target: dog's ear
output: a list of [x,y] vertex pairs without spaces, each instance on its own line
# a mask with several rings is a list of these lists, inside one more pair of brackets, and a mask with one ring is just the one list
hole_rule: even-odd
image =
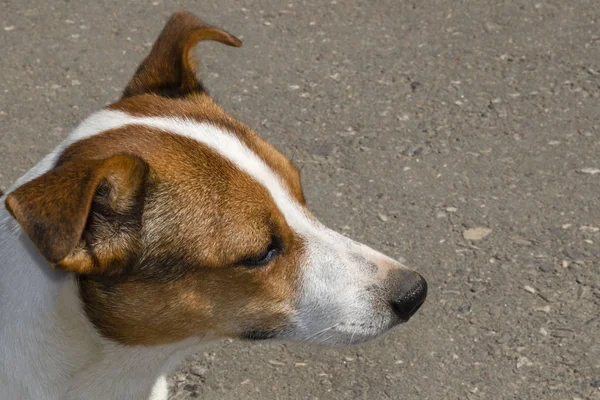
[[150,53],[140,65],[132,79],[127,86],[122,97],[123,99],[141,94],[152,93],[167,97],[182,97],[195,92],[204,92],[205,90],[202,84],[196,77],[196,66],[191,54],[196,43],[203,40],[214,40],[232,46],[239,47],[242,43],[238,38],[220,29],[207,24],[189,12],[176,12],[169,20],[151,49]]
[[145,193],[149,172],[148,164],[139,158],[127,155],[116,155],[103,160],[89,160],[67,161],[39,177],[21,186],[7,195],[5,203],[8,210],[19,223],[40,252],[55,268],[85,274],[115,274],[136,254],[140,246],[139,242]]

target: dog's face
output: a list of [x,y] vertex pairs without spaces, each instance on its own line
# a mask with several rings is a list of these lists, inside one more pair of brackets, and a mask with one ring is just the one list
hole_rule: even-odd
[[173,16],[126,89],[121,100],[87,120],[79,130],[93,133],[83,134],[62,150],[53,169],[10,193],[5,204],[46,259],[56,268],[77,273],[81,297],[87,316],[104,336],[128,345],[169,343],[193,336],[290,339],[335,344],[348,344],[367,340],[408,319],[424,301],[427,287],[420,275],[406,269],[393,260],[322,226],[309,212],[304,200],[298,171],[287,158],[215,104],[196,77],[189,53],[197,41],[211,38],[236,47],[241,43],[228,33],[206,25],[190,14],[178,13]]

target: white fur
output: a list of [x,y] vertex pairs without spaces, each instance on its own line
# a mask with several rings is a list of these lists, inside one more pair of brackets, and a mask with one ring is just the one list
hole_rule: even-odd
[[[167,399],[166,374],[186,355],[203,342],[197,338],[170,345],[151,347],[124,347],[101,338],[84,315],[73,276],[54,271],[40,255],[16,222],[9,215],[1,200],[0,215],[0,396],[7,399],[92,400]],[[330,343],[348,343],[368,339],[388,329],[392,317],[377,310],[374,299],[365,294],[365,287],[382,282],[389,268],[401,268],[400,264],[365,246],[355,242],[324,227],[293,199],[281,178],[258,156],[233,135],[210,124],[170,117],[134,117],[119,111],[103,110],[89,117],[62,143],[24,176],[17,181],[11,190],[50,170],[63,150],[72,143],[108,130],[132,124],[148,126],[195,139],[229,160],[267,189],[291,228],[305,239],[307,250],[302,268],[302,286],[294,329],[287,332],[287,338]],[[372,264],[377,265],[378,271],[372,271]]]

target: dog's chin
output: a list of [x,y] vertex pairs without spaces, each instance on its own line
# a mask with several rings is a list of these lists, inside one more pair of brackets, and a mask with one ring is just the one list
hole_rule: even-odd
[[311,340],[307,342],[332,347],[342,347],[349,346],[358,345],[375,340],[388,332],[387,329],[383,331],[373,332],[355,332],[357,333],[348,332],[340,333],[336,335],[320,340]]
[[[374,340],[384,335],[395,327],[405,322],[393,316],[391,316],[370,324],[362,323],[354,323],[346,322],[335,324],[327,328],[313,332],[295,329],[294,327],[288,327],[282,330],[261,330],[261,329],[245,331],[238,336],[240,340],[249,341],[260,341],[271,340],[289,342],[299,342],[336,347],[341,347],[351,345],[356,345]],[[361,327],[361,325],[367,325],[367,327]]]
[[314,335],[309,336],[304,342],[319,344],[328,346],[339,347],[357,345],[375,340],[385,335],[403,322],[394,316],[391,316],[372,324],[358,323],[341,323],[335,326],[330,329],[326,329]]

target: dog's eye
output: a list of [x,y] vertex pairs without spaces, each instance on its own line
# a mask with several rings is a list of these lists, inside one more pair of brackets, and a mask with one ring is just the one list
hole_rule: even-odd
[[267,248],[267,249],[257,256],[248,258],[240,262],[241,265],[248,267],[259,267],[268,265],[281,251],[281,246],[279,240],[273,239],[271,243]]

